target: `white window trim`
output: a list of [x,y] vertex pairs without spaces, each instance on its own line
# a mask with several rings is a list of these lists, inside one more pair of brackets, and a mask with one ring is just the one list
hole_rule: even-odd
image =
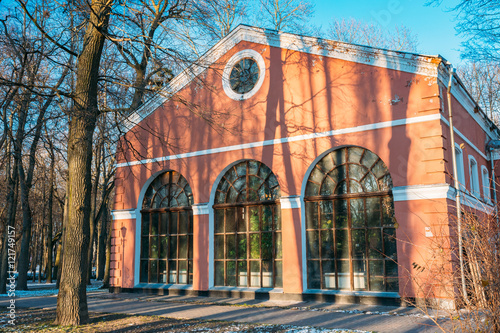
[[483,193],[483,197],[486,202],[491,202],[491,197],[490,180],[488,168],[482,164],[481,168],[482,188]]
[[463,152],[459,144],[455,143],[455,150],[457,166],[457,170],[458,176],[457,174],[458,181],[460,185],[459,186],[462,191],[466,191],[465,171],[464,164],[464,159]]
[[[234,100],[239,101],[247,99],[251,97],[259,90],[263,83],[265,75],[266,69],[265,62],[261,54],[256,51],[251,49],[246,49],[248,50],[243,50],[233,55],[227,63],[223,71],[222,80],[223,88],[228,97]],[[251,58],[256,62],[259,69],[259,77],[255,85],[249,92],[242,94],[233,91],[230,85],[230,75],[234,65],[235,65],[241,60],[246,58]]]
[[473,156],[469,155],[468,157],[469,163],[469,174],[470,178],[469,180],[471,193],[474,197],[479,198],[481,197],[479,182],[479,179],[478,164],[476,160]]

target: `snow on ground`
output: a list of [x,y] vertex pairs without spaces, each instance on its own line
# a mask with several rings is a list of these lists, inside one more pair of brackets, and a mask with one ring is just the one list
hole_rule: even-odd
[[[38,289],[25,291],[17,290],[15,290],[15,297],[18,298],[28,297],[47,296],[57,295],[58,293],[58,289],[55,289],[55,284],[53,284],[53,288]],[[87,289],[87,292],[91,291],[95,291],[99,290],[102,285],[103,284],[94,284],[91,286],[87,286],[86,291]],[[36,288],[37,286],[38,285],[32,284],[28,284],[29,288]],[[0,297],[9,297],[9,295],[7,294],[0,294]]]

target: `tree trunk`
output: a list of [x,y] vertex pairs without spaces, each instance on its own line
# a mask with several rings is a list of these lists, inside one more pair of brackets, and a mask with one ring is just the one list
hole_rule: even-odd
[[106,260],[106,250],[107,228],[108,206],[106,201],[102,204],[104,205],[102,214],[98,224],[98,252],[97,269],[97,273],[96,280],[103,280],[104,276]]
[[58,297],[56,318],[55,323],[59,325],[79,325],[88,322],[88,312],[86,296],[86,278],[88,259],[90,206],[92,143],[98,113],[97,102],[97,94],[99,69],[105,37],[100,31],[106,31],[112,2],[105,0],[93,0],[90,6],[89,22],[86,28],[82,50],[78,60],[74,104],[69,125],[68,148],[68,209],[68,222],[65,228],[64,237],[64,257],[62,265],[63,274],[61,280]]
[[52,142],[50,140],[49,144],[51,149],[50,156],[51,160],[50,165],[49,187],[48,204],[48,213],[47,236],[47,255],[46,278],[46,283],[52,283],[53,250],[52,238],[53,236],[53,207],[54,185],[54,178],[55,158],[53,150]]
[[111,224],[109,221],[108,214],[107,210],[103,212],[103,216],[106,215],[105,219],[106,223],[106,235],[107,233],[106,240],[106,258],[104,275],[103,280],[103,288],[109,288],[110,269],[111,247]]

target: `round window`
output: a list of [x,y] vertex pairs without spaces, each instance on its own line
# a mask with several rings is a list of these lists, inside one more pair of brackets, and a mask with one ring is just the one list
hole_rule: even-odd
[[258,80],[259,76],[259,68],[256,62],[251,58],[244,58],[234,65],[231,71],[230,76],[230,83],[231,89],[235,92],[239,94],[244,94],[252,90],[255,86]]
[[236,53],[228,61],[223,71],[222,80],[223,88],[228,97],[234,100],[240,101],[252,97],[259,89],[262,85],[265,77],[266,66],[263,58],[261,54],[254,50],[248,49]]

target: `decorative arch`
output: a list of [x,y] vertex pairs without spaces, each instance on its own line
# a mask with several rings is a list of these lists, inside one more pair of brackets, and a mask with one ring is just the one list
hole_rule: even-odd
[[244,160],[230,167],[221,178],[217,186],[214,203],[214,286],[252,287],[267,288],[282,287],[282,249],[280,209],[279,200],[281,195],[279,184],[271,169],[261,162],[254,160]]
[[192,284],[193,276],[193,215],[192,211],[193,197],[192,191],[186,179],[178,172],[170,170],[158,175],[149,185],[144,195],[141,206],[141,237],[139,282],[144,283],[185,284]]
[[332,150],[325,154],[313,167],[306,182],[305,195],[307,285],[307,289],[386,291],[399,291],[395,230],[398,226],[395,220],[392,193],[392,180],[387,166],[377,155],[365,148],[352,146]]

